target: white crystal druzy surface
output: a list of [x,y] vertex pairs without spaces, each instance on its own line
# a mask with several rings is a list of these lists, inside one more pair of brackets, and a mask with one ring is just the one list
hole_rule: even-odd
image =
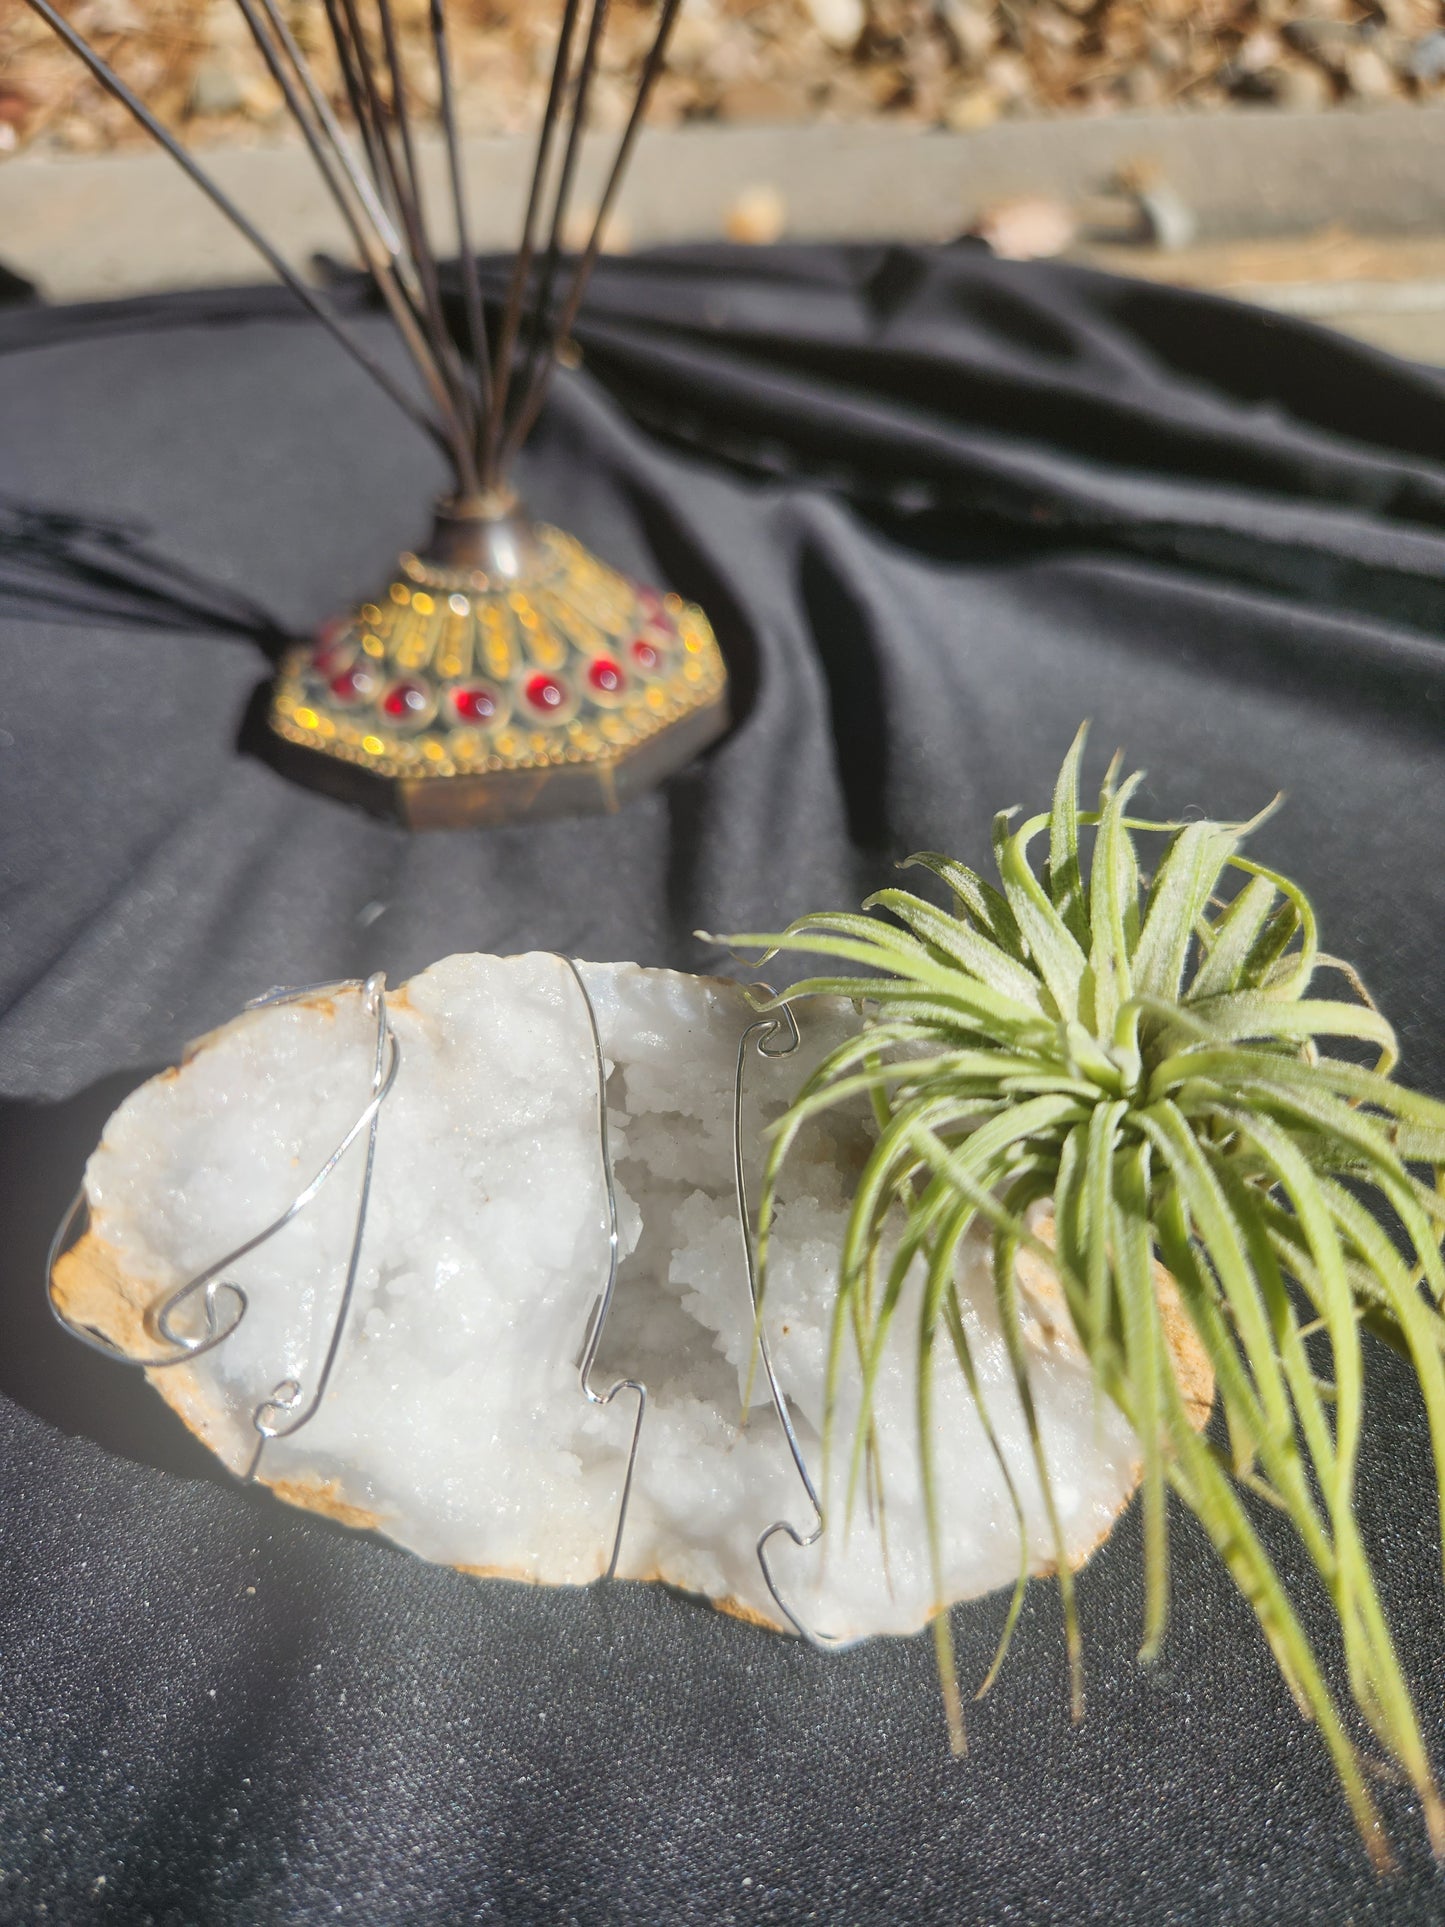
[[[427,1558],[535,1582],[588,1582],[607,1566],[634,1408],[630,1393],[599,1409],[580,1393],[576,1363],[607,1268],[606,1198],[596,1122],[595,1061],[585,1005],[568,967],[555,956],[451,956],[389,996],[401,1067],[382,1114],[357,1287],[330,1390],[316,1417],[293,1437],[267,1443],[258,1475],[293,1496],[360,1517]],[[581,965],[602,1036],[624,1262],[593,1384],[640,1378],[650,1394],[619,1574],[663,1579],[778,1623],[755,1556],[759,1533],[780,1518],[807,1529],[813,1520],[759,1374],[747,1423],[740,1423],[753,1329],[732,1171],[732,1102],[737,1040],[753,1015],[734,986],[633,965]],[[152,1305],[280,1213],[346,1131],[369,1092],[375,1030],[356,990],[245,1014],[125,1101],[87,1167],[92,1244],[140,1304]],[[251,1460],[253,1412],[283,1378],[314,1385],[342,1289],[366,1144],[361,1139],[307,1210],[231,1272],[250,1300],[240,1327],[210,1356],[151,1379],[234,1470]],[[845,1638],[917,1628],[935,1605],[918,1487],[912,1302],[904,1300],[877,1396],[885,1534],[861,1503],[845,1531],[840,1452],[824,1541],[806,1551],[772,1540],[776,1578],[807,1625]],[[783,1181],[765,1309],[775,1359],[813,1475],[820,1477],[825,1352],[845,1213],[872,1134],[863,1110],[831,1116],[802,1137]],[[1099,1402],[1056,1298],[1033,1273],[1022,1307],[1032,1380],[1067,1545],[1077,1563],[1107,1531],[1136,1481],[1137,1445],[1117,1412]],[[958,1370],[941,1357],[935,1401],[946,1598],[963,1599],[1011,1582],[1019,1566],[1018,1526],[1000,1469]],[[1032,1564],[1046,1570],[1055,1557],[993,1303],[986,1245],[965,1254],[966,1317],[994,1427],[1024,1504]],[[745,1131],[756,1194],[764,1131],[826,1048],[858,1020],[849,1005],[803,1006],[801,1050],[773,1063],[748,1053]]]

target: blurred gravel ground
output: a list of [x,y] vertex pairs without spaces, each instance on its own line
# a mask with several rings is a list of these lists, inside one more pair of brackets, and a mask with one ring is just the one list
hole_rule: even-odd
[[[1003,0],[686,0],[651,114],[658,126],[708,119],[735,124],[886,118],[968,132],[1017,114],[1281,107],[1295,110],[1445,97],[1445,7],[1440,0]],[[232,0],[61,0],[65,10],[170,124],[194,140],[265,142],[290,136],[279,98]],[[0,151],[96,152],[140,139],[122,109],[102,93],[21,0],[0,0]],[[465,132],[504,135],[533,125],[540,107],[560,0],[449,0]],[[592,117],[598,127],[616,126],[628,110],[628,85],[655,12],[639,0],[614,0]],[[415,106],[423,115],[436,107],[424,0],[392,0],[407,44]],[[321,0],[282,0],[290,25],[340,98]]]
[[[714,122],[746,139],[779,140],[778,164],[737,183],[727,210],[713,209],[694,181],[687,230],[766,242],[807,223],[804,171],[829,122],[980,133],[998,120],[1145,114],[1154,127],[1214,109],[1356,110],[1340,123],[1335,188],[1381,162],[1380,141],[1363,142],[1359,109],[1393,106],[1371,129],[1425,125],[1403,109],[1411,102],[1445,103],[1445,0],[1005,0],[686,0],[651,118],[659,128]],[[1060,186],[988,207],[975,226],[1001,253],[1066,253],[1113,270],[1205,288],[1322,321],[1411,358],[1445,364],[1445,243],[1419,228],[1445,229],[1445,184],[1437,222],[1416,191],[1401,198],[1398,224],[1379,210],[1365,218],[1418,231],[1374,238],[1337,224],[1307,234],[1247,240],[1198,237],[1199,177],[1186,188],[1171,246],[1139,245],[1172,216],[1165,196],[1150,204],[1148,168],[1090,172],[1081,153],[1075,193]],[[181,271],[154,230],[158,195],[101,194],[84,167],[34,185],[29,166],[6,176],[5,158],[95,155],[146,146],[145,138],[20,0],[0,0],[0,197],[8,203],[11,259],[62,299],[115,291],[93,225],[103,215],[140,287],[252,272],[221,257]],[[296,137],[233,0],[61,0],[64,10],[186,142],[232,152],[282,147]],[[539,116],[561,0],[447,0],[468,136],[526,136]],[[639,0],[615,0],[591,117],[599,132],[619,125],[655,9]],[[1281,225],[1280,197],[1300,203],[1300,226],[1335,216],[1348,197],[1306,194],[1302,159],[1282,137],[1277,178],[1251,177],[1272,207],[1262,226]],[[425,0],[391,0],[406,41],[414,110],[426,120],[437,105]],[[280,0],[289,23],[340,104],[321,0]],[[1130,243],[1101,238],[1087,192],[1124,193]],[[862,202],[847,220],[835,209],[823,224],[841,233],[916,227]],[[272,194],[302,243],[311,239],[292,205],[291,155],[274,155],[286,167]],[[1181,178],[1178,152],[1162,172],[1164,190]],[[1206,144],[1222,166],[1215,139],[1240,144],[1222,125]],[[625,211],[612,244],[631,239]],[[686,202],[686,168],[671,183]],[[1038,146],[1022,125],[1007,134]]]

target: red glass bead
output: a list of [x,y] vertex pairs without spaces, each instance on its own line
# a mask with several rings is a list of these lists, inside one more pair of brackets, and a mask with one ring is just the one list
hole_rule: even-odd
[[632,657],[641,668],[649,671],[657,667],[659,660],[659,653],[655,645],[644,638],[639,638],[632,643],[631,650]]
[[453,700],[457,713],[467,722],[481,724],[489,722],[497,712],[497,702],[492,692],[483,687],[461,688],[454,692]]
[[334,667],[343,655],[342,644],[348,625],[340,619],[333,619],[319,628],[314,637],[312,653],[312,662],[317,669],[324,672]]
[[532,706],[543,712],[554,711],[562,707],[566,699],[565,689],[554,677],[539,673],[531,678],[526,686],[527,699]]
[[426,691],[416,682],[399,682],[390,689],[383,700],[383,708],[390,717],[400,720],[414,720],[426,709],[428,699]]
[[332,696],[342,702],[352,702],[364,699],[370,692],[373,686],[373,680],[366,670],[360,667],[354,667],[341,673],[331,680],[329,686]]
[[623,673],[617,662],[605,657],[599,657],[592,662],[589,672],[589,680],[593,687],[602,693],[610,695],[620,693],[624,683]]
[[661,595],[651,589],[638,589],[637,598],[643,613],[642,628],[654,628],[668,635],[675,633],[675,626]]

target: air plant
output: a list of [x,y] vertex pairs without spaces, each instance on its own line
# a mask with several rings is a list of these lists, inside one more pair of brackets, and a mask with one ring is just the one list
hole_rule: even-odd
[[[1170,1611],[1168,1495],[1193,1513],[1251,1607],[1300,1710],[1317,1724],[1371,1857],[1389,1857],[1363,1759],[1326,1670],[1254,1522],[1255,1500],[1284,1513],[1323,1585],[1338,1623],[1350,1697],[1419,1796],[1434,1849],[1445,1852],[1445,1813],[1354,1507],[1356,1470],[1366,1430],[1365,1330],[1409,1361],[1426,1405],[1438,1491],[1445,1491],[1445,1193],[1445,1104],[1396,1083],[1397,1039],[1350,966],[1320,950],[1315,912],[1299,885],[1241,852],[1262,821],[1154,823],[1132,813],[1141,778],[1110,765],[1093,812],[1078,808],[1082,728],[1058,776],[1051,809],[1020,822],[1007,811],[993,825],[997,888],[962,863],[933,853],[909,858],[951,893],[950,910],[900,887],[878,891],[859,914],[806,915],[780,935],[729,939],[850,967],[797,981],[776,1000],[843,994],[866,1000],[864,1028],[825,1058],[775,1127],[759,1206],[759,1270],[763,1287],[779,1174],[809,1120],[864,1093],[879,1128],[848,1219],[831,1326],[825,1456],[849,1451],[848,1494],[871,1469],[869,1399],[887,1346],[917,1348],[918,1447],[936,1573],[940,1516],[967,1496],[941,1489],[934,1464],[934,1384],[949,1358],[983,1405],[955,1281],[960,1244],[972,1228],[991,1228],[994,1289],[1055,1546],[1076,1717],[1082,1710],[1082,1659],[1075,1600],[1019,1338],[1017,1259],[1028,1250],[1052,1267],[1098,1387],[1130,1420],[1143,1455],[1144,1659],[1158,1653]],[[1155,1259],[1166,1268],[1215,1376],[1215,1419],[1202,1435],[1191,1421],[1166,1338]],[[851,1440],[838,1438],[839,1385],[851,1350],[864,1389]],[[934,1621],[956,1746],[963,1740],[946,1615]],[[895,1329],[906,1278],[920,1264],[927,1274],[914,1331]],[[1324,971],[1342,977],[1347,997],[1312,995]],[[1021,1575],[999,1652],[1001,1661],[1020,1608]],[[1141,869],[1140,843],[1159,847],[1152,876]]]

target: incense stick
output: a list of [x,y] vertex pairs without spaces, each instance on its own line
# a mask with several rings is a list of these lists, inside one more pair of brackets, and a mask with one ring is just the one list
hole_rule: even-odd
[[430,51],[435,64],[451,214],[456,230],[464,327],[459,341],[449,327],[434,233],[429,219],[401,40],[392,0],[377,0],[366,23],[358,0],[322,0],[355,144],[276,0],[238,0],[236,5],[426,391],[426,405],[404,388],[323,295],[303,279],[184,144],[164,127],[89,41],[46,0],[27,2],[209,198],[293,293],[448,459],[461,498],[507,500],[506,474],[543,406],[559,349],[570,336],[658,73],[680,0],[661,0],[658,21],[587,245],[569,269],[566,230],[591,95],[610,15],[610,0],[592,0],[576,61],[583,0],[564,0],[519,241],[499,318],[489,324],[471,238],[454,66],[444,0],[429,0]]
[[443,427],[422,410],[342,319],[322,293],[304,282],[260,231],[180,143],[168,132],[98,53],[64,19],[47,0],[27,0],[29,4],[88,67],[98,82],[116,97],[249,242],[285,284],[404,413],[450,457],[452,452]]

